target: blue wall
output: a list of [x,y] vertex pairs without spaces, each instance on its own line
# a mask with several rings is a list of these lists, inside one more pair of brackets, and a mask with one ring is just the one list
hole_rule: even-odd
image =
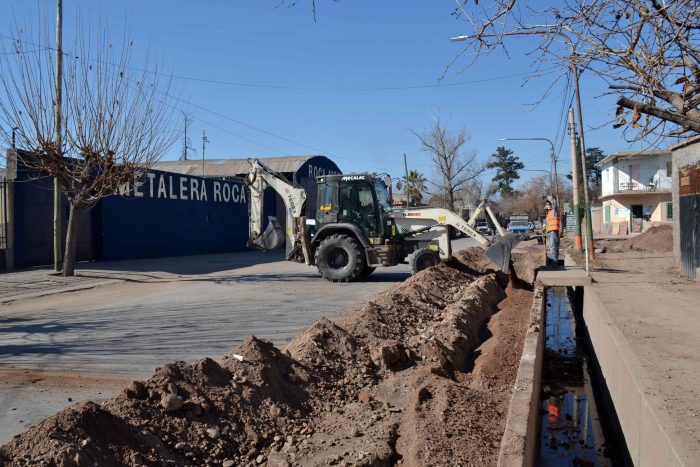
[[[151,170],[137,180],[122,187],[119,194],[106,197],[80,217],[78,227],[78,261],[115,260],[241,251],[247,249],[248,231],[248,218],[247,193],[242,183]],[[15,185],[15,263],[17,268],[51,264],[53,260],[52,225],[52,178],[35,176],[25,170],[20,162]],[[317,187],[315,177],[341,172],[335,163],[323,156],[315,156],[306,161],[293,175],[293,181],[307,190],[306,217],[315,218]],[[272,192],[265,195],[265,214],[276,214],[281,222],[285,221],[284,206],[280,198]],[[64,240],[68,213],[67,200],[63,199],[63,218]]]
[[138,181],[122,189],[122,194],[108,197],[100,201],[96,214],[100,218],[98,223],[102,234],[99,248],[101,260],[130,259],[238,251],[246,249],[248,230],[247,193],[242,183],[176,174],[152,170]]
[[[17,176],[14,182],[15,246],[15,267],[20,268],[53,264],[53,179],[28,170],[20,163],[17,168]],[[76,256],[78,261],[92,260],[95,254],[92,247],[92,221],[90,211],[84,213],[78,220],[78,241],[76,247]],[[61,217],[62,221],[62,242],[64,245],[69,214],[67,199],[63,196]]]

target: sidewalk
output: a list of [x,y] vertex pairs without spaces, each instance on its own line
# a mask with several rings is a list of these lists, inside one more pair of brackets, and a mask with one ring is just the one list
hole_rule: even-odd
[[72,277],[62,277],[49,268],[40,268],[0,274],[0,305],[23,299],[39,297],[124,282],[167,282],[181,278],[233,269],[264,263],[283,260],[282,252],[246,251],[231,253],[118,261],[79,263],[76,268],[76,275]]
[[[700,285],[678,276],[672,268],[673,261],[670,253],[656,253],[628,251],[622,253],[606,253],[598,257],[606,267],[590,271],[595,284],[586,289],[584,313],[602,368],[608,363],[614,370],[605,375],[624,430],[630,454],[636,464],[656,465],[649,460],[673,459],[687,465],[693,465],[700,456]],[[601,335],[600,346],[595,342],[594,333]],[[664,451],[661,445],[665,442],[671,448]],[[595,307],[603,311],[592,317]],[[621,399],[615,401],[616,390]]]

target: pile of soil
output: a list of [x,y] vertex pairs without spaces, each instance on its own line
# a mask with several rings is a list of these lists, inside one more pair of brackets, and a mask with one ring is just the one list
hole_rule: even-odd
[[496,462],[531,305],[531,292],[524,289],[503,289],[504,281],[490,267],[482,251],[475,248],[457,255],[451,264],[442,264],[426,270],[376,296],[372,301],[335,323],[323,318],[298,335],[283,350],[253,336],[216,361],[207,358],[193,363],[174,362],[157,369],[149,381],[135,382],[101,406],[90,402],[80,402],[35,425],[0,448],[0,463],[11,465],[224,465],[265,465],[270,466],[311,465],[484,465]]
[[658,252],[671,252],[673,247],[673,241],[672,226],[667,224],[662,224],[660,225],[651,227],[641,234],[632,238],[627,241],[628,248],[641,251]]

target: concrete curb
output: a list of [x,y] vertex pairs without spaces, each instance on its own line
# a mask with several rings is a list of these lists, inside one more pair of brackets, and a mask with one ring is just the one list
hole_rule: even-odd
[[544,299],[544,286],[536,285],[529,322],[515,384],[509,407],[505,430],[502,440],[497,465],[501,467],[520,466],[533,466],[538,440],[538,425],[541,384],[541,378],[545,331],[543,327]]
[[648,378],[647,374],[621,330],[616,326],[607,309],[595,292],[595,287],[587,287],[584,294],[583,316],[594,351],[613,403],[623,432],[630,456],[634,465],[649,466],[673,466],[696,465],[697,461],[683,440],[679,439],[671,430],[674,424],[662,408],[662,404],[656,400],[645,382]]

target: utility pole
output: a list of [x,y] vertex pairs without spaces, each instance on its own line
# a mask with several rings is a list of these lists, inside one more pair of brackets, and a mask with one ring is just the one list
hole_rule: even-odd
[[582,251],[581,222],[579,203],[579,183],[577,155],[576,133],[573,108],[571,106],[568,113],[569,119],[569,127],[571,150],[572,172],[573,196],[573,211],[575,230],[575,247],[578,252]]
[[14,270],[14,252],[15,214],[14,191],[14,179],[16,176],[17,163],[16,136],[16,131],[20,128],[12,127],[12,153],[7,157],[6,166],[7,170],[5,182],[6,191],[5,192],[5,201],[6,205],[5,214],[5,233],[6,237],[5,242],[5,259],[6,271],[10,272]]
[[183,151],[180,160],[188,160],[188,155],[189,145],[187,136],[187,132],[190,119],[189,118],[185,112],[183,110],[184,126],[184,136]]
[[403,156],[404,160],[405,172],[405,182],[406,187],[405,191],[406,195],[406,206],[408,209],[409,205],[409,176],[408,178],[409,173],[407,164],[407,160],[406,153],[404,153]]
[[556,195],[557,205],[560,205],[559,181],[558,177],[557,168],[557,158],[553,143],[548,140],[550,144],[552,153],[551,154],[552,161],[553,167],[554,189],[555,197]]
[[[55,130],[54,141],[58,157],[63,157],[62,150],[62,85],[63,65],[62,34],[63,4],[62,0],[57,0],[56,37],[56,74],[55,83],[54,124]],[[53,229],[54,263],[54,269],[57,273],[62,270],[62,221],[61,217],[62,213],[61,204],[62,198],[61,187],[58,178],[54,178],[54,198]]]
[[202,133],[202,175],[204,178],[205,172],[205,151],[206,145],[209,141],[206,135],[206,132],[203,128]]
[[584,132],[579,83],[579,79],[576,61],[576,53],[572,54],[572,67],[575,86],[580,137],[581,163],[581,168],[586,214],[586,233],[587,241],[586,245],[587,253],[587,266],[588,264],[588,259],[595,259],[592,226],[591,208],[589,198],[588,181],[586,163],[586,152]]

